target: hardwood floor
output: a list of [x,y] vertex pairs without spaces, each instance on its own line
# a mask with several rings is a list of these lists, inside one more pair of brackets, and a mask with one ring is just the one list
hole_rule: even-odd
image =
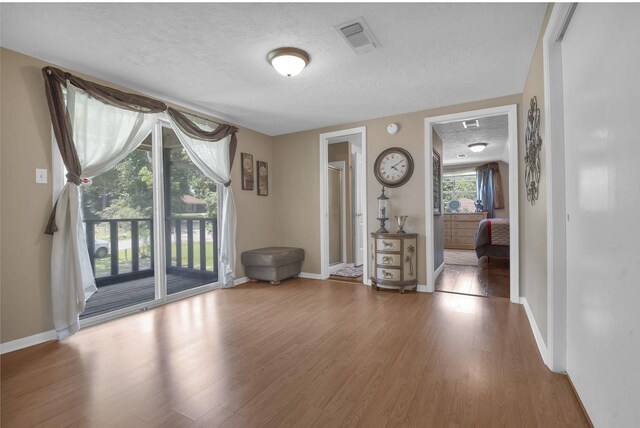
[[329,279],[335,281],[339,281],[362,284],[363,282],[363,276],[361,275],[357,277],[346,277],[335,275],[330,275]]
[[421,427],[462,426],[486,427],[505,426],[588,426],[566,377],[550,372],[542,362],[522,306],[503,300],[442,293],[379,293],[366,286],[342,282],[295,279],[275,287],[262,282],[211,292],[84,330],[63,342],[51,342],[1,356],[2,427],[137,427],[160,426],[172,427],[337,426],[401,426]]
[[490,297],[497,297],[510,298],[510,280],[509,261],[504,259],[496,258],[492,258],[488,264],[485,256],[478,262],[478,266],[469,266],[445,264],[443,271],[436,280],[435,287],[436,291],[441,291],[481,296]]

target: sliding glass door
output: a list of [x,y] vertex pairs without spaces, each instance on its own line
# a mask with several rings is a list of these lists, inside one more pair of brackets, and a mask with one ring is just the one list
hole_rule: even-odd
[[218,201],[217,186],[200,171],[192,162],[172,129],[168,127],[163,127],[162,134],[163,140],[164,204],[166,278],[166,289],[169,296],[218,282],[218,217],[217,213]]
[[160,122],[139,147],[111,170],[82,185],[82,203],[87,244],[98,290],[88,301],[80,319],[105,319],[213,288],[218,284],[218,221],[217,217],[218,195],[216,185],[204,176],[189,159],[172,129]]

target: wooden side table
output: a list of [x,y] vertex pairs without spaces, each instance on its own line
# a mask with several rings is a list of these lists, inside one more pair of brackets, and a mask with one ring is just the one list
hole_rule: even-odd
[[400,293],[404,293],[405,289],[417,290],[417,234],[409,233],[371,233],[371,238],[373,242],[373,267],[370,279],[375,290],[379,288],[388,289],[398,289]]

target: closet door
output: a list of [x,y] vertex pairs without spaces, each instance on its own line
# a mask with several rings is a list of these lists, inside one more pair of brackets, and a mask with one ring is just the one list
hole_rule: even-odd
[[640,6],[636,4],[581,4],[577,7],[562,42],[562,67],[564,94],[567,224],[567,370],[595,426],[636,426],[638,421],[640,373],[636,365],[640,357],[640,313],[637,307],[640,300],[640,258],[638,248],[640,233],[637,227],[637,214],[640,209],[640,182],[638,130],[638,104],[640,89],[638,82],[640,29]]

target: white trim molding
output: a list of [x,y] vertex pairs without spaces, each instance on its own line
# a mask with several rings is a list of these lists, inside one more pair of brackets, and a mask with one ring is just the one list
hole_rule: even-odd
[[553,8],[543,39],[544,99],[545,128],[543,137],[546,168],[547,210],[547,335],[549,347],[549,367],[552,371],[562,373],[566,371],[567,313],[566,230],[565,163],[563,88],[561,39],[572,15],[575,5],[570,3],[556,3]]
[[57,340],[57,336],[55,330],[48,331],[29,336],[0,344],[0,354],[8,353],[50,341]]
[[[319,134],[319,170],[320,192],[320,258],[321,268],[320,279],[327,279],[330,275],[329,260],[328,229],[328,176],[327,172],[328,164],[328,150],[329,140],[338,137],[345,137],[360,133],[362,142],[363,167],[366,172],[367,165],[367,148],[366,127],[358,127],[343,130]],[[368,225],[367,206],[365,203],[362,208],[364,219],[363,226],[364,232],[363,234],[365,240],[368,235]],[[365,244],[363,258],[363,272],[368,272],[368,245]],[[364,186],[363,193],[367,196],[367,183],[365,179],[363,185]],[[363,282],[367,285],[368,279],[363,277]]]
[[439,267],[435,269],[433,278],[434,284],[434,288],[435,286],[435,281],[436,281],[438,277],[444,269],[445,265],[444,261]]
[[520,303],[519,276],[519,216],[518,153],[518,127],[517,104],[481,109],[425,118],[425,149],[424,154],[425,176],[425,228],[427,280],[427,287],[429,291],[434,291],[436,274],[433,260],[434,246],[433,193],[433,166],[432,159],[433,143],[432,139],[433,125],[437,123],[455,122],[471,118],[476,118],[507,114],[508,119],[509,181],[509,207],[510,229],[510,299],[512,303]]
[[310,279],[314,279],[318,280],[325,279],[327,278],[323,278],[322,274],[310,273],[305,272],[301,272],[298,276],[301,278]]
[[526,314],[530,324],[533,335],[539,350],[541,356],[545,364],[549,367],[549,351],[545,343],[538,325],[536,321],[532,311],[527,301],[526,297],[521,297],[520,302],[524,307]]
[[[347,166],[345,161],[335,161],[331,162],[328,162],[329,167],[337,168],[340,172],[341,200],[340,214],[341,232],[341,253],[342,251],[341,263],[345,268],[348,259],[347,254],[347,200],[346,193],[347,195],[346,182],[346,170]],[[331,273],[335,272],[330,269]],[[349,217],[351,217],[351,213],[349,213]]]
[[249,278],[245,276],[238,278],[234,280],[234,286],[236,286],[249,282]]

